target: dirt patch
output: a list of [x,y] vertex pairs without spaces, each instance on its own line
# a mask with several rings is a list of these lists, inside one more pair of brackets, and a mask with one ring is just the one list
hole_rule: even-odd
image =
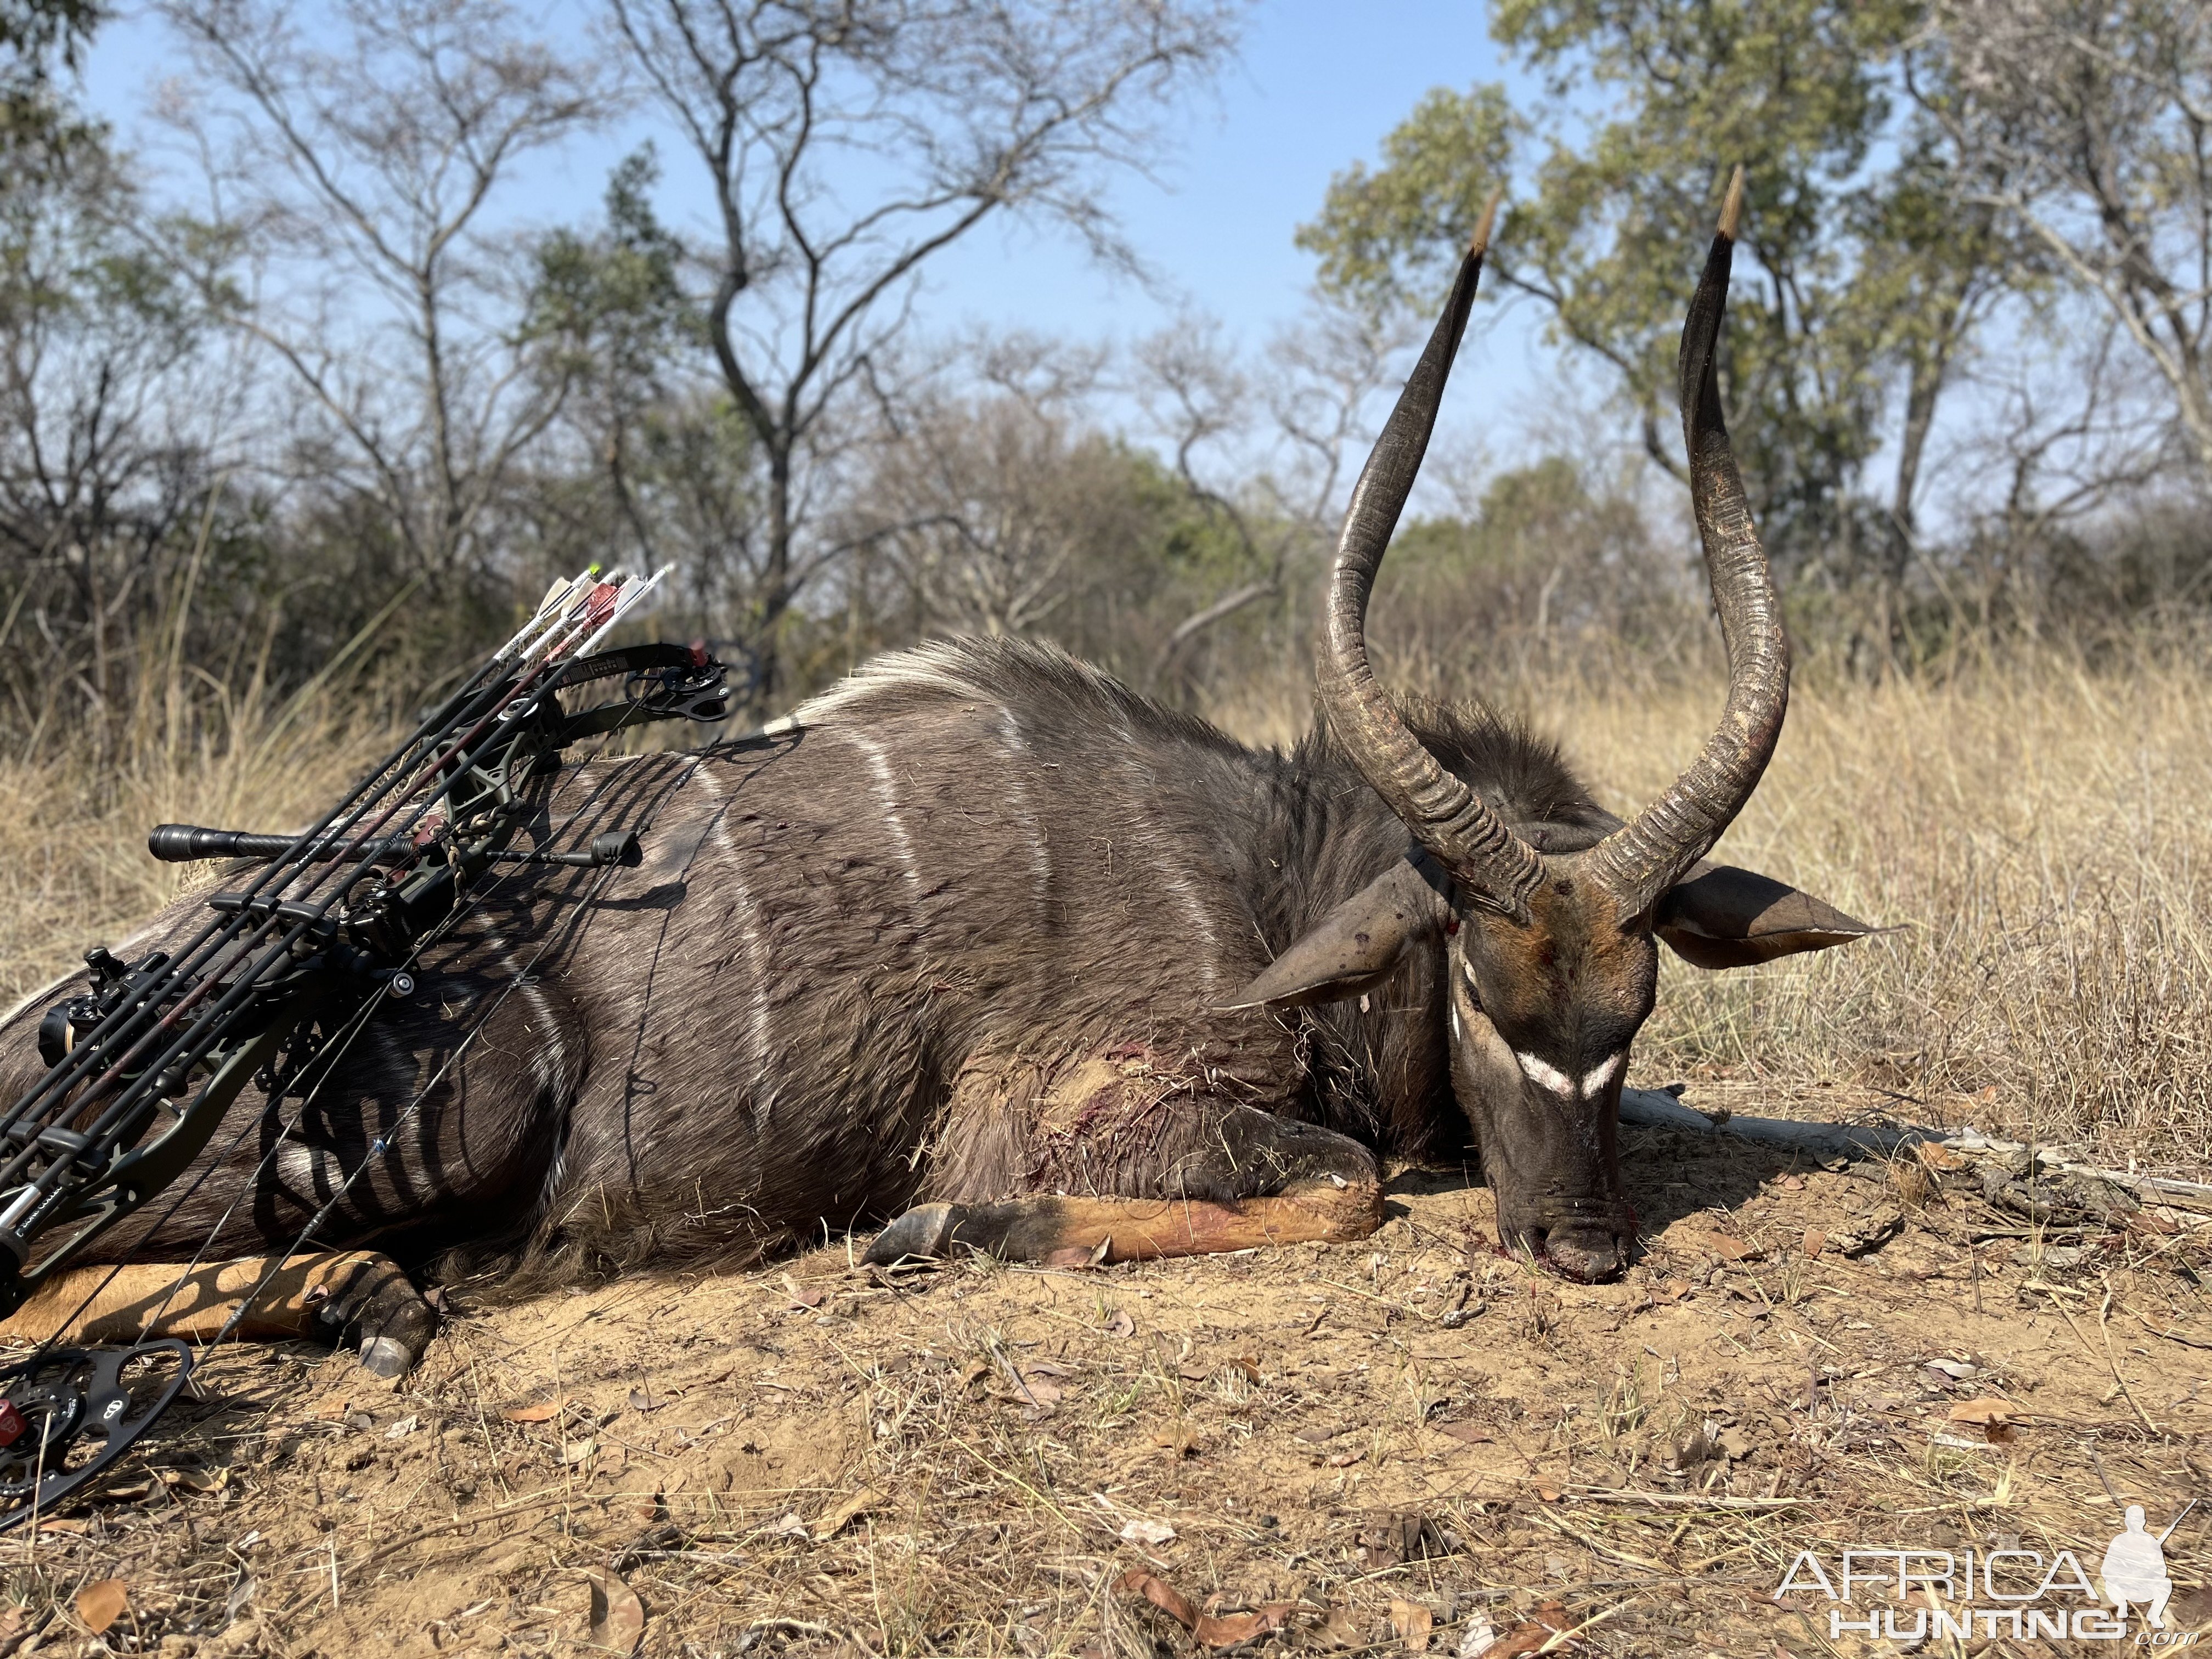
[[[642,1602],[644,1655],[1129,1654],[1193,1651],[1188,1627],[1262,1651],[1480,1652],[1480,1634],[1580,1627],[1578,1651],[1662,1655],[1897,1651],[1828,1637],[1825,1601],[1771,1595],[1798,1552],[1872,1547],[2073,1549],[2092,1575],[2127,1502],[2144,1504],[2156,1529],[2212,1485],[2212,1328],[2199,1284],[2212,1234],[2155,1214],[2065,1232],[1992,1207],[1970,1188],[1867,1163],[1823,1168],[1706,1137],[1631,1129],[1623,1146],[1650,1249],[1620,1285],[1564,1285],[1496,1253],[1490,1196],[1455,1171],[1401,1171],[1373,1240],[1075,1273],[967,1262],[890,1281],[854,1273],[842,1243],[766,1270],[699,1280],[647,1278],[449,1321],[418,1373],[396,1390],[303,1347],[222,1352],[144,1452],[41,1536],[0,1540],[11,1596],[41,1633],[35,1650],[342,1656],[623,1651],[623,1584]],[[2166,1543],[2179,1629],[2211,1617],[2212,1508],[2199,1506]],[[95,1644],[75,1611],[83,1585],[118,1577],[129,1605]],[[1961,1650],[2054,1654],[2076,1644],[1977,1641]]]

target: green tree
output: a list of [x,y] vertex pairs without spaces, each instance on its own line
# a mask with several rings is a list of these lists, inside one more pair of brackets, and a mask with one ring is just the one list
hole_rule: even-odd
[[[1298,232],[1328,291],[1380,307],[1431,299],[1493,189],[1512,198],[1492,258],[1492,295],[1526,296],[1544,307],[1551,337],[1610,366],[1655,461],[1681,475],[1673,423],[1674,345],[1730,164],[1748,164],[1742,250],[1727,344],[1732,426],[1761,523],[1778,558],[1844,584],[1869,580],[1891,604],[1911,552],[1923,457],[1937,406],[1996,291],[1998,248],[1988,219],[1950,214],[1936,148],[1895,94],[1899,51],[1919,10],[1904,0],[1499,0],[1492,30],[1513,61],[1540,82],[1544,97],[1519,103],[1500,85],[1431,91],[1385,140],[1378,166],[1352,165],[1333,180],[1320,216]],[[1896,471],[1885,501],[1869,498],[1863,475],[1883,440],[1882,413],[1894,403]]]
[[594,234],[560,228],[540,240],[525,334],[539,344],[538,372],[551,387],[568,392],[562,417],[584,441],[641,558],[649,565],[661,563],[665,552],[640,501],[635,452],[649,414],[666,403],[688,372],[703,366],[704,320],[681,280],[682,244],[659,222],[649,200],[659,168],[650,144],[623,161],[611,176],[605,199],[605,227]]
[[92,0],[0,0],[0,172],[11,174],[25,164],[25,156],[61,137],[82,140],[91,131],[54,95],[52,81],[55,66],[74,71],[103,13]]

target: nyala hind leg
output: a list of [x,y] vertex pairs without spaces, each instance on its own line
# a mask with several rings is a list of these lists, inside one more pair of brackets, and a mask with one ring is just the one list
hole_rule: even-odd
[[865,1257],[872,1264],[973,1249],[1009,1259],[1041,1261],[1074,1250],[1114,1261],[1197,1255],[1310,1241],[1342,1242],[1367,1237],[1382,1219],[1380,1170],[1370,1150],[1333,1131],[1204,1095],[1150,1099],[1142,1115],[1166,1114],[1146,1129],[1135,1112],[1098,1107],[1096,1095],[1081,1111],[1046,1109],[1030,1139],[1017,1184],[1030,1188],[1010,1195],[926,1203],[908,1210],[878,1236]]

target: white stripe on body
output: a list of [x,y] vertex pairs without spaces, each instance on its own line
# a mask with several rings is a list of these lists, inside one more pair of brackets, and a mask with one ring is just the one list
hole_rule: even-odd
[[865,734],[848,731],[841,734],[865,757],[872,774],[883,816],[912,896],[918,905],[921,890],[920,876],[909,836],[899,814],[896,782],[884,745]]
[[[1132,818],[1136,842],[1150,858],[1160,887],[1174,896],[1194,936],[1203,981],[1210,989],[1219,981],[1215,960],[1218,942],[1212,919],[1200,894],[1180,863],[1175,845],[1158,827],[1146,805],[1138,807]],[[1118,717],[1115,727],[1133,750],[1133,770],[1141,794],[1147,805],[1155,797],[1154,779],[1133,732]]]
[[707,783],[716,805],[712,813],[712,837],[727,860],[723,872],[733,894],[732,914],[737,916],[753,987],[746,1030],[752,1058],[751,1090],[757,1129],[765,1129],[772,1113],[773,1089],[771,1063],[774,1044],[769,963],[766,942],[757,924],[756,907],[739,869],[739,852],[726,827],[720,786],[704,768],[697,775]]
[[1002,704],[999,708],[1001,729],[1012,764],[1008,774],[1009,791],[1019,823],[1027,839],[1035,884],[1038,925],[1049,926],[1049,897],[1053,872],[1048,843],[1042,823],[1034,810],[1024,772],[1034,762],[1033,755],[1012,713]]

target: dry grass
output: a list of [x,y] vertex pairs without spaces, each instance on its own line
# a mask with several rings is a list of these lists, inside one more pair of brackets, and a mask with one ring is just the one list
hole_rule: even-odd
[[158,864],[146,852],[146,832],[164,821],[273,830],[305,823],[340,796],[386,742],[386,725],[374,714],[349,713],[326,688],[284,701],[186,685],[180,679],[145,695],[136,708],[99,731],[44,736],[0,754],[0,867],[8,876],[0,895],[0,1008],[10,1006],[78,963],[86,947],[121,939],[210,866]]
[[[2212,683],[2197,667],[2146,659],[2122,672],[2092,673],[2071,659],[2036,653],[1952,674],[1869,686],[1801,676],[1780,749],[1760,790],[1717,854],[1793,882],[1893,933],[1831,952],[1747,972],[1706,975],[1669,958],[1635,1069],[1647,1083],[1682,1077],[1747,1079],[1784,1092],[1846,1082],[1887,1091],[1901,1119],[1979,1127],[2046,1143],[2085,1142],[2100,1159],[2146,1168],[2203,1168],[2212,1152]],[[1481,688],[1564,742],[1607,804],[1623,811],[1656,794],[1694,752],[1720,705],[1719,680],[1644,683],[1625,696],[1563,675]],[[1303,688],[1263,689],[1218,712],[1242,735],[1280,741],[1306,718]],[[1464,693],[1466,684],[1431,673],[1428,690]]]

